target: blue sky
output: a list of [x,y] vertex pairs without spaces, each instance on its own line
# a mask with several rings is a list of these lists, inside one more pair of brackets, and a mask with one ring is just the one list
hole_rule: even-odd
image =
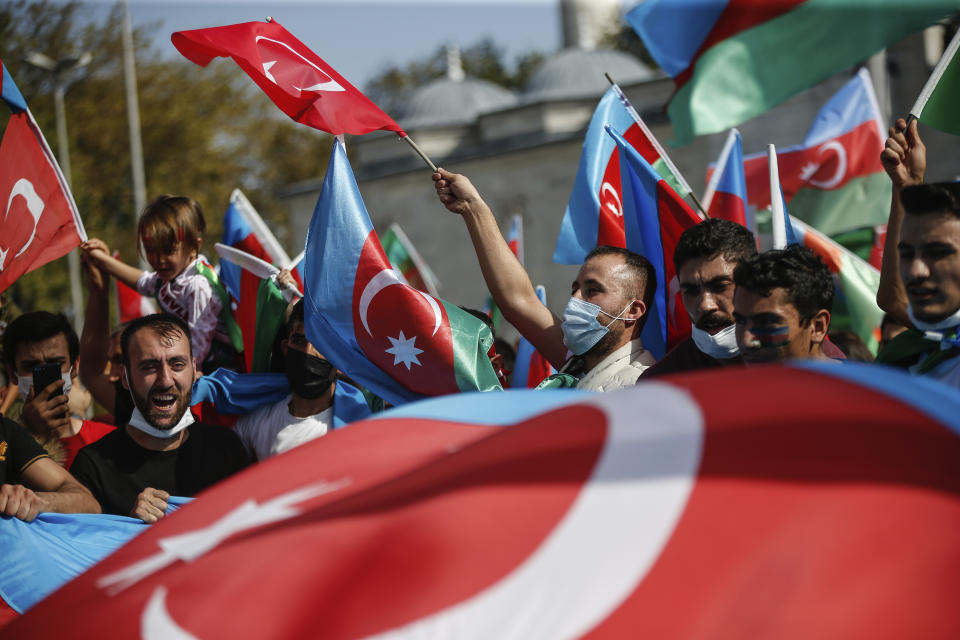
[[[169,39],[170,32],[263,19],[269,14],[310,47],[356,86],[362,87],[380,71],[392,64],[403,63],[430,55],[441,45],[452,41],[466,48],[488,36],[505,49],[507,62],[512,64],[518,56],[531,51],[554,52],[561,46],[559,0],[526,0],[519,2],[504,0],[486,0],[483,4],[458,0],[412,2],[395,0],[332,2],[323,0],[284,2],[260,2],[229,0],[206,0],[198,2],[165,2],[154,0],[130,0],[130,11],[134,25],[160,23],[155,44],[160,54],[178,56]],[[95,11],[108,10],[113,3],[93,2]]]

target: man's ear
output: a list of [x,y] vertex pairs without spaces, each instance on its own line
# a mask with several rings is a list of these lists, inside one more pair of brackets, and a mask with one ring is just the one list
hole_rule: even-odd
[[79,357],[73,361],[70,371],[70,375],[72,380],[76,379],[78,375],[79,365]]
[[128,382],[128,377],[127,368],[125,364],[121,364],[121,374],[120,378],[121,386],[125,389],[129,391],[130,389]]
[[637,320],[641,319],[645,314],[647,309],[645,303],[639,299],[634,299],[626,311],[623,316],[624,319]]
[[810,321],[811,329],[811,334],[810,338],[812,343],[821,345],[826,338],[829,328],[831,316],[830,311],[825,309],[820,309]]

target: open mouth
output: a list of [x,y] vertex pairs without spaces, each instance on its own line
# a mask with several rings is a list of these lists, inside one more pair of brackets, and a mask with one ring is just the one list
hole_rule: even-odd
[[164,393],[166,394],[156,394],[151,397],[151,402],[155,408],[163,412],[172,410],[176,403],[176,394]]

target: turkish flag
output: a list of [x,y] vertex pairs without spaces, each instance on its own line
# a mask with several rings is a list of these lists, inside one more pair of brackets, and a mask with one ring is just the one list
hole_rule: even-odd
[[[342,429],[257,465],[211,488],[49,596],[0,633],[0,638],[309,638],[778,638],[960,638],[960,475],[955,471],[960,449],[960,402],[954,392],[891,370],[828,364],[715,370],[679,375],[612,393],[511,391],[506,393],[456,395],[409,405]],[[749,388],[751,403],[730,401]]]
[[254,81],[283,112],[296,121],[332,134],[361,134],[380,129],[394,131],[402,136],[406,135],[397,123],[306,46],[275,21],[267,22],[252,22],[172,33],[171,40],[180,53],[193,62],[204,67],[215,57],[231,57]]
[[22,275],[64,255],[77,246],[85,239],[85,233],[75,206],[54,160],[29,112],[19,112],[10,117],[0,148],[0,206],[3,210],[2,225],[3,232],[0,238],[0,291],[5,290]]

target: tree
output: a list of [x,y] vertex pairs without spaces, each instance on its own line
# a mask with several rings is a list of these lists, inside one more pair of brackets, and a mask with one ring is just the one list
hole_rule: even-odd
[[[189,194],[203,205],[207,222],[206,253],[215,262],[211,246],[222,236],[222,218],[232,188],[242,188],[283,242],[289,214],[275,194],[288,183],[323,175],[332,137],[287,120],[232,61],[218,61],[203,69],[185,60],[165,60],[149,47],[150,35],[156,28],[138,28],[134,33],[148,201],[163,193]],[[121,15],[118,7],[100,22],[80,3],[31,2],[16,0],[0,7],[0,53],[53,149],[57,148],[51,81],[46,73],[22,62],[22,55],[34,49],[56,59],[82,50],[95,53],[90,65],[79,72],[65,96],[74,196],[89,236],[102,238],[128,262],[137,263],[129,146],[122,68]],[[7,293],[23,309],[65,310],[69,298],[66,260],[58,260],[21,278]]]

